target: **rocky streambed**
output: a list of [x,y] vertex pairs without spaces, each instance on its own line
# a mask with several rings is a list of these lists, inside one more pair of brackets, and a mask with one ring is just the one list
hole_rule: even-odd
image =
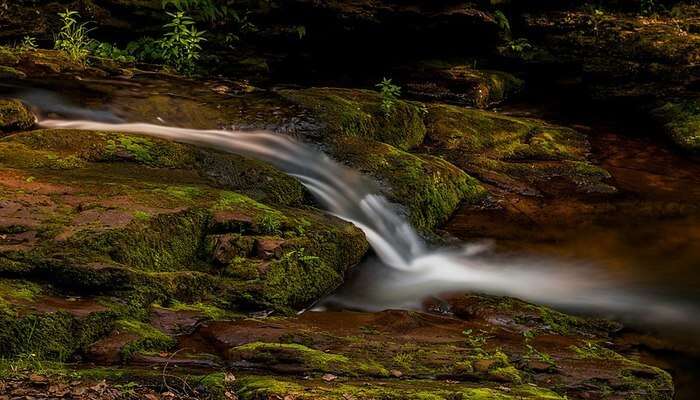
[[[155,399],[674,399],[674,382],[691,380],[674,360],[695,354],[669,337],[647,336],[648,324],[625,329],[619,322],[567,314],[516,299],[475,293],[456,293],[425,301],[421,310],[305,310],[347,283],[353,270],[374,255],[361,229],[322,210],[317,200],[297,179],[262,161],[131,133],[37,128],[34,111],[42,117],[140,122],[204,129],[264,129],[305,142],[339,162],[376,180],[378,189],[429,242],[447,246],[484,238],[495,239],[494,251],[588,260],[602,265],[622,281],[651,287],[661,273],[645,275],[653,267],[675,274],[668,287],[678,288],[697,260],[693,239],[697,237],[698,160],[676,149],[692,152],[696,112],[690,104],[695,83],[693,45],[698,33],[684,35],[620,14],[605,16],[592,32],[585,13],[541,13],[525,17],[523,27],[537,39],[532,55],[505,49],[498,59],[525,71],[530,81],[460,60],[422,60],[392,70],[406,85],[406,94],[389,114],[382,111],[382,97],[367,85],[333,85],[325,78],[299,85],[224,79],[189,79],[101,59],[82,65],[55,51],[0,48],[0,133],[0,398]],[[582,87],[604,105],[622,104],[661,125],[661,135],[610,130],[594,121],[561,118],[562,112],[540,112],[526,96],[525,106],[485,110],[521,92],[532,94],[538,71],[565,70],[585,59]],[[494,18],[471,8],[424,14],[444,28],[459,19],[497,42]],[[352,26],[372,13],[381,22],[390,12],[358,4],[337,6]],[[632,53],[614,46],[631,32],[670,41],[662,47],[657,40],[641,41]],[[614,49],[615,63],[591,58],[592,52]],[[599,81],[596,67],[630,79]],[[390,9],[410,21],[414,11],[393,4]],[[656,48],[656,59],[650,66],[647,55]],[[657,267],[674,254],[669,268]],[[688,293],[698,287],[686,281]],[[694,392],[687,384],[679,393]]]

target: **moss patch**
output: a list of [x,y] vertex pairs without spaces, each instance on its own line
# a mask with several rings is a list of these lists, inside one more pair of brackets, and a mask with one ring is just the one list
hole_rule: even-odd
[[408,207],[411,224],[420,230],[428,231],[446,220],[462,201],[474,204],[485,198],[486,192],[475,179],[443,159],[434,156],[410,154],[389,145],[364,139],[347,137],[339,139],[334,143],[332,154],[337,158],[350,164],[361,172],[371,175],[390,188],[389,199]]
[[161,331],[148,324],[133,320],[121,319],[116,322],[116,329],[123,332],[131,333],[139,337],[138,339],[129,343],[121,349],[121,355],[123,359],[128,360],[136,353],[143,351],[166,351],[172,348],[176,343],[175,339]]
[[[28,129],[34,125],[35,121],[35,117],[24,104],[17,100],[0,99],[0,130],[5,132]],[[4,72],[0,69],[0,76]]]
[[700,99],[689,99],[683,101],[669,102],[653,111],[652,114],[663,126],[664,131],[677,145],[686,150],[696,152],[700,151]]
[[523,385],[505,390],[487,387],[471,387],[467,385],[439,385],[429,381],[414,380],[401,382],[380,382],[376,383],[344,382],[328,386],[317,380],[312,380],[301,382],[279,377],[263,376],[246,376],[236,382],[237,394],[244,400],[264,398],[291,396],[298,399],[313,399],[322,400],[348,397],[361,399],[414,400],[446,400],[451,399],[474,400],[488,399],[501,400],[561,400],[566,399],[551,391],[534,386]]
[[300,90],[284,90],[279,92],[283,97],[312,111],[316,115],[319,122],[325,126],[321,139],[325,141],[340,137],[359,137],[383,142],[404,150],[409,149],[421,143],[425,134],[425,126],[423,122],[423,109],[416,104],[400,100],[396,102],[393,112],[388,116],[381,111],[381,97],[377,92],[365,90],[334,88],[311,88]]

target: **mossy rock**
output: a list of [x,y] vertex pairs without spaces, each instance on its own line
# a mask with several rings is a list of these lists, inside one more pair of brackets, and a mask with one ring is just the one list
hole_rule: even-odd
[[330,386],[319,379],[315,379],[304,381],[281,377],[248,375],[234,383],[241,400],[251,400],[264,398],[287,397],[303,400],[328,400],[342,398],[366,399],[407,400],[448,400],[452,399],[477,400],[485,399],[502,400],[562,400],[566,398],[546,389],[535,386],[523,385],[505,390],[494,387],[483,387],[465,384],[441,385],[431,381],[411,380],[399,381],[359,382],[352,381],[336,383]]
[[32,113],[24,104],[17,100],[7,99],[0,99],[0,131],[8,132],[22,130],[32,127],[35,123],[36,119]]
[[77,352],[85,350],[91,343],[110,332],[117,316],[115,313],[97,306],[80,308],[80,306],[53,311],[49,310],[41,302],[46,300],[46,297],[37,297],[45,290],[31,281],[19,280],[0,280],[0,353],[4,357],[23,357],[35,360],[69,361]]
[[552,180],[559,179],[581,192],[615,192],[614,188],[604,182],[611,177],[608,172],[592,163],[588,158],[590,145],[585,135],[571,129],[546,123],[535,119],[513,117],[481,110],[469,109],[446,105],[431,105],[426,119],[427,133],[423,150],[431,154],[443,156],[455,165],[480,179],[523,194],[532,194],[549,190]]
[[[306,306],[342,283],[347,269],[359,262],[369,247],[362,232],[350,224],[307,206],[307,195],[300,183],[267,164],[237,156],[135,135],[65,130],[41,130],[17,134],[0,140],[0,167],[3,171],[0,193],[19,214],[0,214],[0,227],[9,234],[7,244],[0,246],[0,275],[50,281],[58,287],[87,294],[127,296],[125,307],[139,314],[153,302],[168,304],[174,301],[193,303],[201,302],[232,310],[269,308],[286,312]],[[210,244],[212,235],[239,235],[248,246],[235,261],[239,269],[246,265],[250,273],[244,276],[232,266],[215,261]],[[255,246],[272,237],[284,244],[271,255]]]
[[696,98],[669,102],[653,110],[652,114],[657,121],[663,125],[663,132],[677,145],[685,150],[693,152],[700,152],[700,99]]
[[330,141],[342,137],[353,137],[364,138],[386,143],[394,146],[400,149],[407,150],[421,143],[425,134],[425,126],[423,122],[423,109],[417,104],[401,100],[397,100],[393,109],[388,115],[381,110],[381,95],[377,92],[367,90],[335,88],[309,88],[300,90],[284,90],[278,91],[283,97],[311,111],[315,116],[316,121],[323,126],[319,136],[320,141]]
[[376,362],[366,362],[362,363],[357,360],[352,360],[345,356],[316,350],[300,344],[254,342],[233,348],[228,353],[228,360],[233,363],[243,363],[248,366],[257,365],[262,369],[282,372],[313,373],[333,373],[349,375],[386,377],[390,374],[386,369]]
[[486,192],[476,180],[442,158],[426,155],[419,155],[408,153],[390,145],[362,138],[344,137],[333,142],[330,152],[337,159],[349,164],[355,169],[373,177],[386,185],[389,199],[407,207],[409,216],[413,226],[423,231],[429,231],[445,221],[462,201],[475,205],[485,197]]

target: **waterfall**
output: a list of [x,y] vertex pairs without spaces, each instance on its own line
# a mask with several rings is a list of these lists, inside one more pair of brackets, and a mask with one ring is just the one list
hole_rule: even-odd
[[419,308],[424,299],[450,292],[474,292],[510,296],[532,301],[575,308],[585,308],[671,321],[687,321],[689,310],[628,290],[608,280],[602,272],[590,266],[517,258],[495,258],[487,255],[488,246],[473,243],[460,249],[430,248],[411,226],[377,190],[373,181],[334,161],[314,148],[283,135],[262,131],[196,130],[141,123],[113,123],[82,120],[47,120],[40,121],[39,125],[46,128],[107,131],[139,134],[233,153],[267,162],[301,181],[330,213],[354,224],[364,232],[377,257],[361,265],[359,275],[326,301],[348,307],[367,310],[377,310],[389,308]]

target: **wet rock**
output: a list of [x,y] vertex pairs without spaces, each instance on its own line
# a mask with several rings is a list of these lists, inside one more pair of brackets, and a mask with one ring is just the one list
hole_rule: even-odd
[[520,118],[494,113],[445,105],[432,105],[426,119],[427,132],[423,151],[442,156],[460,168],[483,181],[509,191],[525,195],[537,195],[565,185],[583,193],[612,193],[616,190],[605,182],[611,177],[608,172],[592,163],[588,158],[590,145],[585,135],[571,129],[528,118]]
[[[362,232],[348,224],[312,209],[289,208],[273,201],[264,204],[234,190],[245,192],[244,185],[253,190],[257,198],[265,198],[265,191],[280,199],[289,186],[294,194],[298,183],[268,165],[222,154],[213,154],[209,159],[217,158],[218,162],[197,163],[203,157],[200,150],[172,143],[135,136],[90,132],[60,131],[34,131],[13,136],[0,143],[0,168],[6,169],[0,184],[7,196],[0,212],[5,225],[28,225],[51,227],[42,231],[42,240],[32,240],[30,235],[20,244],[15,236],[5,238],[1,270],[5,275],[20,265],[28,270],[26,277],[42,276],[60,287],[78,288],[89,293],[112,294],[122,290],[144,293],[138,297],[146,306],[157,298],[192,303],[217,299],[216,303],[228,308],[245,307],[258,308],[270,306],[285,310],[310,303],[342,282],[345,270],[358,262],[369,247]],[[268,262],[263,274],[235,278],[231,275],[221,275],[221,267],[240,257],[245,265],[255,265],[260,259],[252,259],[256,236],[285,235],[290,247],[286,252],[262,246]],[[247,178],[214,185],[196,171],[204,165],[224,168],[246,174]],[[271,183],[260,188],[257,177]],[[10,261],[10,255],[18,257],[23,261]]]
[[[519,396],[522,384],[535,388],[554,387],[557,393],[539,392],[531,398],[582,398],[577,389],[592,381],[602,382],[599,386],[587,388],[589,395],[597,395],[612,387],[617,395],[639,393],[640,386],[633,387],[625,383],[628,375],[645,381],[635,383],[651,389],[645,395],[666,397],[670,388],[668,377],[663,371],[641,365],[605,348],[598,337],[572,330],[555,337],[543,331],[530,339],[511,327],[501,327],[490,322],[462,321],[453,318],[401,311],[393,311],[374,314],[346,312],[307,313],[297,317],[272,322],[218,323],[194,332],[190,340],[204,341],[226,352],[229,363],[249,371],[237,377],[236,384],[241,393],[260,393],[264,390],[276,390],[278,394],[314,393],[318,385],[324,383],[324,375],[333,374],[342,386],[338,393],[353,391],[355,382],[367,382],[364,387],[369,391],[375,385],[386,386],[395,394],[400,393],[410,398],[417,378],[422,380],[422,387],[430,386],[433,394],[464,390],[468,387],[482,389],[499,385],[505,395]],[[279,376],[269,376],[270,372],[309,377],[303,381],[296,378],[294,387],[281,384],[287,381]],[[371,326],[383,327],[381,333],[369,334]],[[398,380],[386,380],[400,377],[402,385],[394,387]],[[600,344],[585,347],[592,340]],[[448,375],[451,383],[442,381]]]

